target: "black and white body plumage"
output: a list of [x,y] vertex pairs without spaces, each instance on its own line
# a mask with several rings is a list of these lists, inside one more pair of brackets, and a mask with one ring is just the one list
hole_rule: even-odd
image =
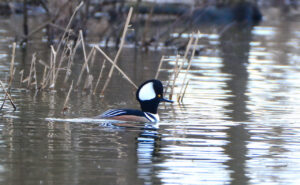
[[157,111],[159,103],[163,101],[166,102],[173,102],[171,101],[163,98],[163,88],[162,83],[158,80],[149,80],[145,82],[138,88],[138,89],[136,93],[136,97],[140,104],[141,108],[141,110],[128,109],[111,109],[107,111],[96,117],[96,118],[107,119],[121,120],[126,121],[149,122],[155,122],[159,121],[159,117]]

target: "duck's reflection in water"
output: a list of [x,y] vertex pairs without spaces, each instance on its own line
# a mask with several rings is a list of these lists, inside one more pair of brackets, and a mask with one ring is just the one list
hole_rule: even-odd
[[158,152],[160,148],[161,135],[160,135],[158,131],[159,125],[156,123],[149,123],[144,125],[146,126],[142,128],[142,131],[136,139],[137,141],[137,171],[139,178],[143,179],[146,185],[147,184],[157,184],[159,180],[159,179],[155,177],[154,169],[154,165],[155,163],[154,158],[158,156]]

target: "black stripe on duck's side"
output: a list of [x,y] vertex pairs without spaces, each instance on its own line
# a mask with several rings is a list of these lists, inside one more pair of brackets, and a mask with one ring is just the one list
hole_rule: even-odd
[[111,109],[96,117],[95,118],[105,119],[109,119],[125,121],[129,121],[144,122],[154,122],[158,121],[156,117],[150,113],[145,113],[139,110],[129,109]]

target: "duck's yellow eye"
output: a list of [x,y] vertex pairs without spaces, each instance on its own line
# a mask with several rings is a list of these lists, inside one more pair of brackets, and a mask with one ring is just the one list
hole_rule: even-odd
[[159,99],[161,96],[161,94],[156,95],[158,96]]

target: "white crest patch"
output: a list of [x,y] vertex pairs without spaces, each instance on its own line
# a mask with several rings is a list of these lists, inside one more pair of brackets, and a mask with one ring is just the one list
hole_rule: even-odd
[[153,82],[148,82],[150,83],[145,84],[140,90],[138,95],[139,99],[143,101],[148,100],[154,99],[156,96],[156,94],[153,87]]

